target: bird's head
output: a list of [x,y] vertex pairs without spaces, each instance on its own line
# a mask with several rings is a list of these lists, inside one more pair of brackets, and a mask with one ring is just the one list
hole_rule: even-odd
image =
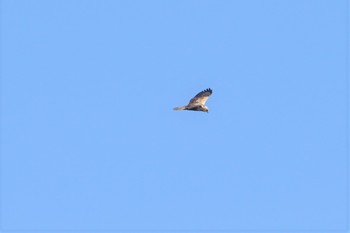
[[209,112],[209,108],[208,107],[204,105],[203,107],[203,111],[208,113]]

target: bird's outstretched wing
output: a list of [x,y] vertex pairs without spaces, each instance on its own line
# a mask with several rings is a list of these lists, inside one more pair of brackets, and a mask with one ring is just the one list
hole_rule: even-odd
[[201,105],[205,105],[205,104],[209,97],[212,93],[212,90],[209,88],[205,90],[200,92],[194,97],[191,99],[188,105],[188,106]]

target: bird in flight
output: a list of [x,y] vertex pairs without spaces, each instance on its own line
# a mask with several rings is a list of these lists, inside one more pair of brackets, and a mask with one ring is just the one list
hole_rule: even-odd
[[174,108],[174,110],[185,110],[200,111],[207,112],[207,114],[209,110],[208,108],[205,104],[209,97],[212,93],[212,90],[209,88],[200,92],[194,97],[189,101],[188,105]]

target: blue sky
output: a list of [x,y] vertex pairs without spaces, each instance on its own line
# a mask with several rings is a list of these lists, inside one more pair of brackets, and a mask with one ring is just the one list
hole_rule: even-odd
[[[68,1],[50,0],[1,0],[1,231],[34,232],[61,232],[185,231],[280,232],[287,231],[310,232],[345,232],[348,228],[348,193],[347,56],[347,0],[313,0],[305,1],[253,0],[249,1],[209,0],[131,0],[76,0]],[[172,111],[173,107],[186,104],[190,98],[205,88],[213,88],[213,94],[208,101],[209,113],[181,111]]]

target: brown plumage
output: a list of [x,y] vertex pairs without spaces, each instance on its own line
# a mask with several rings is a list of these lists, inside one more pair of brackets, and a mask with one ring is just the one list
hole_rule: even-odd
[[208,112],[209,110],[207,106],[205,104],[209,97],[212,93],[212,90],[209,88],[205,90],[200,92],[194,97],[189,101],[188,105],[174,108],[174,110],[186,110],[199,111]]

